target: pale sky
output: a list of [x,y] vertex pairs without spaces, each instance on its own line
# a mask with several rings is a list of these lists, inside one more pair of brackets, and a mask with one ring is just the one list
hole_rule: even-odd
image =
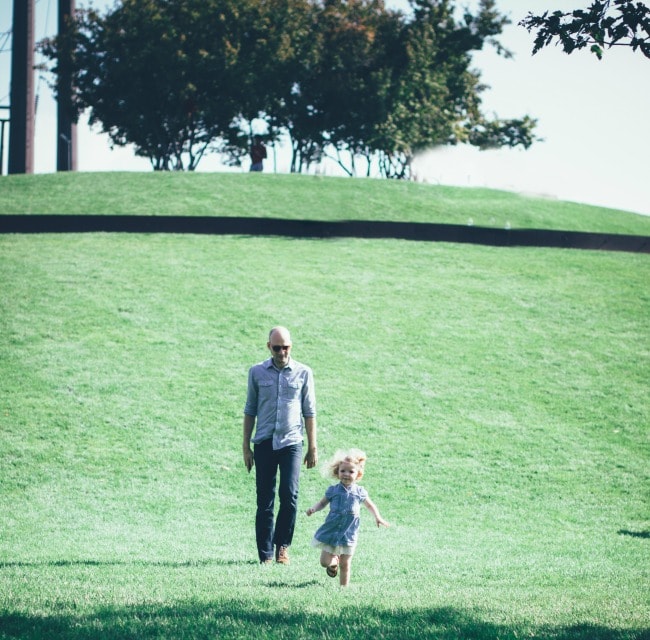
[[[606,50],[602,62],[585,49],[568,55],[552,45],[532,57],[533,36],[516,23],[530,11],[537,13],[558,9],[565,11],[590,5],[590,0],[498,0],[497,7],[514,22],[502,33],[501,42],[516,54],[514,60],[503,59],[490,49],[476,54],[474,67],[481,71],[481,80],[491,87],[482,94],[484,113],[512,119],[527,114],[538,120],[538,136],[545,139],[528,150],[499,150],[482,152],[470,147],[449,147],[428,152],[416,160],[415,171],[419,180],[437,184],[495,188],[622,209],[650,215],[650,60],[627,47]],[[78,129],[78,165],[80,171],[151,170],[148,160],[135,157],[130,147],[111,150],[107,137],[89,129],[83,116]],[[56,107],[46,80],[36,77],[36,88],[39,98],[36,118],[35,172],[55,172]],[[58,0],[36,0],[36,41],[56,32]],[[0,106],[9,104],[10,44],[0,37]],[[12,1],[2,0],[0,4],[0,34],[10,29]],[[198,171],[234,171],[221,165],[218,155],[202,159]],[[276,159],[278,171],[288,171],[289,157],[287,148],[278,150]],[[388,7],[407,9],[407,0],[385,0]],[[325,164],[318,169],[324,174],[339,175],[334,165]],[[95,0],[94,7],[113,6],[113,0]],[[478,0],[469,0],[456,5],[475,8]],[[264,169],[272,171],[273,161],[268,160]],[[77,0],[77,7],[89,5],[83,0]],[[5,155],[7,150],[8,126],[5,133]],[[246,164],[239,171],[248,171]]]

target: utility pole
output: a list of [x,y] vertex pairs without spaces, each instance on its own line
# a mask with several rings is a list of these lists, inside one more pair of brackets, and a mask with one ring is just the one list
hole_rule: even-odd
[[[10,121],[9,117],[0,118],[0,176],[3,175],[4,169],[4,160],[5,156],[4,152],[5,144],[5,127]],[[0,105],[0,111],[10,111],[10,107],[6,106]]]
[[13,20],[10,106],[10,130],[8,174],[33,173],[34,167],[34,121],[35,117],[34,82],[34,0],[13,0]]
[[[72,77],[68,52],[67,50],[59,61],[59,69],[57,81],[57,171],[75,171],[77,167],[77,126],[73,120],[72,101]],[[75,10],[75,0],[59,0],[58,27],[59,36],[64,36],[70,27],[70,22]]]

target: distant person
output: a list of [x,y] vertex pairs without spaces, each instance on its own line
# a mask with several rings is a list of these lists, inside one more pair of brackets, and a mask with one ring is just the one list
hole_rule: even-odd
[[[249,472],[255,465],[257,504],[255,526],[259,561],[264,564],[273,562],[274,550],[276,563],[289,564],[288,549],[292,542],[296,520],[303,445],[303,429],[307,436],[307,452],[303,460],[309,470],[317,465],[316,401],[313,374],[311,368],[294,360],[291,356],[292,341],[288,329],[278,326],[270,330],[267,345],[271,357],[249,369],[247,395],[244,411],[243,430],[243,454],[245,466]],[[274,525],[274,507],[277,475],[279,471],[279,510]],[[251,451],[251,441],[255,447]]]
[[263,160],[266,159],[267,155],[266,149],[262,141],[261,136],[257,135],[253,137],[253,143],[250,149],[251,164],[250,171],[263,171]]
[[327,575],[333,578],[340,572],[339,582],[342,587],[348,586],[350,579],[352,558],[356,549],[360,519],[360,505],[364,504],[374,516],[377,526],[390,526],[381,516],[376,506],[370,499],[366,490],[356,483],[363,477],[366,455],[363,451],[353,449],[347,452],[338,452],[329,465],[331,476],[339,480],[338,484],[329,486],[323,498],[305,512],[309,516],[330,504],[330,510],[323,525],[315,533],[312,545],[321,549],[320,564],[326,568]]

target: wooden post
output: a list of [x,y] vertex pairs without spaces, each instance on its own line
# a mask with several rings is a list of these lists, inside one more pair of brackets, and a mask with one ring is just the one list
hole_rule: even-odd
[[[57,171],[75,171],[77,167],[77,127],[74,121],[71,105],[72,93],[72,76],[68,60],[60,58],[57,85]],[[58,27],[58,35],[64,35],[69,27],[69,21],[75,12],[75,0],[59,0]]]
[[35,5],[34,0],[14,0],[13,9],[13,27],[10,104],[10,129],[8,174],[34,173],[34,129],[35,121],[34,64],[34,33]]

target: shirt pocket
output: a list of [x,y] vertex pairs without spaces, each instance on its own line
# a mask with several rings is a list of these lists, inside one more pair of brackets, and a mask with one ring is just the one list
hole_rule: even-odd
[[295,382],[287,382],[286,386],[283,389],[284,396],[290,401],[294,401],[300,399],[301,389],[302,384]]
[[260,381],[258,384],[258,391],[260,398],[266,400],[270,400],[274,399],[277,395],[276,386],[272,381]]

